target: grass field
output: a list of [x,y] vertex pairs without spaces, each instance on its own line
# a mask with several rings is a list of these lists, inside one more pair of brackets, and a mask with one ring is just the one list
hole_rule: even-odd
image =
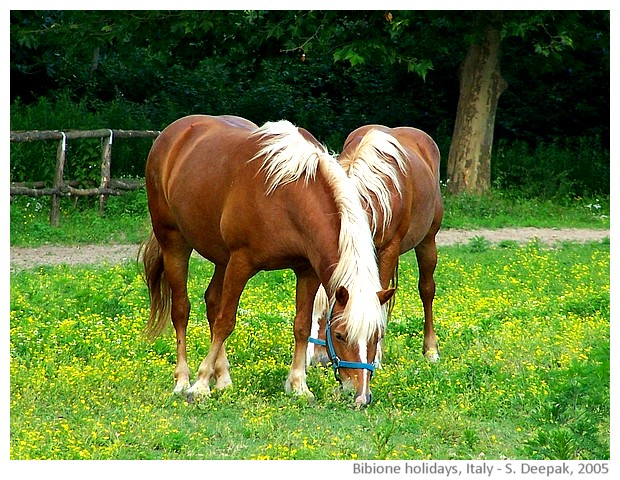
[[[414,254],[402,256],[397,304],[387,333],[384,366],[373,378],[373,405],[359,411],[339,392],[331,370],[310,367],[307,382],[316,397],[314,404],[288,396],[283,391],[292,353],[292,319],[294,312],[294,279],[291,271],[262,273],[251,280],[241,299],[236,329],[227,342],[234,387],[193,405],[171,394],[176,348],[172,331],[150,344],[142,336],[149,309],[147,290],[134,263],[85,267],[44,267],[11,275],[10,352],[10,458],[15,459],[581,459],[607,459],[610,455],[610,243],[564,244],[552,250],[534,242],[522,247],[509,242],[493,247],[478,239],[469,245],[440,248],[437,274],[436,327],[443,359],[434,365],[422,358],[422,311],[416,288],[417,270]],[[212,264],[193,258],[189,288],[192,307],[188,340],[190,367],[194,373],[210,345],[202,295],[212,271]]]
[[[49,198],[15,197],[11,203],[10,222],[10,244],[16,246],[37,246],[45,244],[55,244],[72,245],[94,243],[138,243],[145,239],[151,229],[144,189],[119,197],[109,197],[105,216],[98,216],[98,198],[83,198],[76,204],[73,199],[62,199],[60,227],[50,227],[49,222]],[[564,227],[610,229],[610,198],[577,198],[561,201],[556,201],[524,198],[516,194],[493,191],[483,196],[444,196],[445,211],[442,229],[457,228],[543,227],[557,228]]]

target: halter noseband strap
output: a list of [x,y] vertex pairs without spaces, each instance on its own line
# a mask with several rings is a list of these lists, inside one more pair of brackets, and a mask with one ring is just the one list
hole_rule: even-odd
[[317,338],[309,337],[308,341],[314,344],[327,347],[328,355],[332,365],[336,379],[341,382],[338,373],[338,368],[366,369],[370,371],[371,375],[374,373],[375,367],[373,363],[355,362],[345,361],[340,359],[336,354],[333,344],[331,332],[331,322],[335,305],[335,301],[331,307],[326,320],[326,328],[325,332],[326,338],[326,342]]

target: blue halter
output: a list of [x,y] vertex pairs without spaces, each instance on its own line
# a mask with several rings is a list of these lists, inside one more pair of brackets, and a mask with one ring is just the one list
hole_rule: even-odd
[[325,332],[326,336],[326,342],[317,338],[309,337],[308,341],[314,344],[327,347],[328,355],[333,368],[336,379],[341,382],[338,372],[339,367],[340,368],[365,369],[370,371],[371,375],[374,373],[375,365],[371,363],[355,362],[340,360],[335,351],[331,333],[331,322],[335,305],[335,301],[331,307],[326,320],[326,328]]

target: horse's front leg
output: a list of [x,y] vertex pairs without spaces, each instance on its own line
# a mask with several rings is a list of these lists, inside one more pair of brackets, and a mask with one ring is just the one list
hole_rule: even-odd
[[[378,265],[381,285],[383,289],[393,288],[397,288],[398,284],[398,267],[400,251],[400,240],[395,236],[392,241],[382,246],[378,252]],[[380,369],[383,358],[385,339],[385,332],[384,331],[377,346],[377,348],[374,362]],[[387,318],[386,325],[389,323],[396,296],[393,296],[386,305],[387,313]]]
[[[329,301],[324,286],[320,286],[316,294],[313,306],[311,332],[310,336],[315,339],[325,341],[325,332],[326,318],[328,314],[329,306]],[[329,358],[326,347],[324,346],[309,342],[307,350],[306,365],[318,365],[327,366],[329,362]]]
[[294,321],[294,335],[295,343],[292,363],[289,375],[285,384],[285,389],[287,393],[291,393],[312,398],[314,397],[308,388],[306,381],[306,354],[308,343],[308,338],[311,332],[312,314],[314,299],[320,283],[318,278],[313,269],[309,268],[307,270],[295,271],[297,279],[296,294],[296,315]]
[[228,378],[217,378],[223,374],[222,369],[227,376],[228,366],[224,349],[224,342],[235,328],[238,303],[247,281],[253,276],[256,271],[243,255],[233,253],[223,275],[223,280],[219,305],[212,320],[210,315],[211,345],[207,355],[200,365],[195,383],[187,392],[189,401],[210,395],[210,382],[215,377],[218,381],[215,388],[220,388],[231,383]]
[[[226,267],[216,265],[214,273],[204,296],[206,308],[206,312],[209,325],[211,331],[218,315],[221,301],[223,284]],[[225,345],[223,345],[217,358],[215,364],[215,389],[223,389],[232,385],[232,381],[230,375],[230,365],[225,352]]]

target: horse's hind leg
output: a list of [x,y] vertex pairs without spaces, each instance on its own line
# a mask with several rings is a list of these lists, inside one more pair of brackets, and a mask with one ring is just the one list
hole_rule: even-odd
[[423,353],[426,358],[433,362],[439,360],[439,350],[438,341],[434,331],[433,304],[436,288],[434,278],[434,274],[437,263],[437,252],[435,238],[435,234],[429,234],[415,249],[419,271],[419,282],[418,284],[419,294],[423,304],[425,322],[424,323],[424,330]]
[[[383,289],[394,288],[398,288],[398,270],[400,241],[395,237],[391,242],[383,246],[378,253],[378,265],[381,285]],[[376,366],[380,368],[383,357],[385,338],[385,332],[383,332],[378,343],[374,362]],[[391,319],[391,315],[394,305],[396,296],[393,296],[386,305],[387,311],[387,323]]]
[[[213,276],[205,293],[206,314],[211,331],[218,314],[221,300],[224,275],[226,267],[216,266]],[[232,385],[232,381],[230,377],[230,365],[225,352],[225,345],[222,345],[220,352],[215,362],[215,370],[214,375],[216,380],[215,389],[222,389]]]
[[174,374],[175,382],[174,393],[181,393],[190,387],[190,373],[187,361],[186,340],[186,334],[190,309],[190,305],[187,290],[188,264],[192,249],[183,239],[178,231],[168,231],[162,243],[162,247],[164,262],[164,272],[165,278],[172,292],[171,316],[176,335],[177,362]]

